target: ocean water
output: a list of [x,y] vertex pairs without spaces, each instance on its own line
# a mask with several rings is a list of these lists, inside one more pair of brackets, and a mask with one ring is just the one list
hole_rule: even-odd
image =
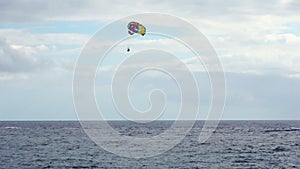
[[[182,142],[170,150],[160,155],[148,158],[134,159],[117,156],[104,150],[91,141],[84,132],[78,122],[61,121],[59,122],[0,122],[0,168],[289,168],[300,168],[300,121],[222,121],[213,135],[207,142],[200,144],[197,140],[204,121],[197,121],[192,129]],[[173,121],[160,121],[143,125],[130,122],[120,121],[113,121],[109,123],[122,134],[127,135],[145,137],[159,134],[171,125]]]

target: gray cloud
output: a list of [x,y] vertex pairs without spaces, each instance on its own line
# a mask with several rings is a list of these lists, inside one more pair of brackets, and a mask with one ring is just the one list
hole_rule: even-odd
[[62,16],[62,17],[70,14],[71,13],[75,14],[78,9],[79,9],[79,5],[74,5],[75,1],[71,2],[72,1],[60,1],[58,4],[57,1],[45,1],[31,0],[27,1],[22,0],[18,0],[16,1],[1,1],[0,4],[0,15],[1,13],[0,20],[3,22],[14,22],[21,23],[32,22],[43,21],[56,16]]
[[[300,89],[300,78],[290,78],[279,73],[278,74],[270,73],[261,74],[241,73],[232,73],[228,72],[225,74],[226,78],[227,98],[225,111],[223,117],[225,119],[300,119],[300,113],[297,108],[299,103]],[[174,82],[166,80],[164,76],[149,76],[149,74],[140,77],[136,82],[136,88],[132,88],[136,93],[141,94],[147,91],[147,86],[154,84],[158,85],[163,91],[167,91],[169,101],[175,103],[179,103],[179,98],[177,94],[178,90],[176,87],[171,87]],[[201,109],[200,118],[204,119],[207,112],[208,112],[211,99],[211,93],[209,85],[209,79],[205,72],[194,72],[199,84]],[[105,111],[113,110],[113,105],[106,102],[110,95],[108,91],[110,91],[109,75],[111,77],[113,72],[107,71],[99,74],[102,78],[96,78],[97,94],[100,104]],[[143,99],[139,98],[136,100],[141,100],[145,99],[147,102],[145,95]],[[126,70],[122,71],[126,77]]]
[[224,115],[224,119],[300,119],[300,114],[298,108],[300,92],[300,78],[288,78],[283,76],[277,75],[255,75],[232,73],[226,73],[227,81],[227,100],[226,109]]
[[20,0],[15,1],[0,1],[0,19],[2,23],[17,22],[23,23],[26,22],[36,22],[48,20],[84,20],[107,19],[110,17],[116,17],[125,16],[137,13],[148,12],[161,12],[161,11],[175,15],[194,17],[199,18],[197,17],[215,18],[217,16],[220,18],[227,18],[232,19],[233,16],[236,19],[242,20],[249,15],[280,15],[278,16],[287,15],[298,15],[299,13],[297,9],[297,1],[292,1],[288,3],[284,3],[284,1],[279,0],[275,0],[271,2],[265,2],[257,0],[240,1],[236,0],[224,1],[220,0],[210,1],[195,1],[191,0],[185,1],[181,1],[177,0],[173,1],[159,1],[155,0],[151,1],[139,1],[132,4],[132,2],[118,0],[110,1],[101,0],[99,1],[94,0],[90,1],[75,0],[57,1],[58,0],[49,1],[27,0],[28,1]]
[[13,48],[8,44],[7,43],[5,39],[1,38],[0,39],[0,72],[3,73],[9,73],[24,72],[28,72],[42,69],[46,67],[47,67],[47,62],[44,60],[29,55],[24,52],[20,51]]

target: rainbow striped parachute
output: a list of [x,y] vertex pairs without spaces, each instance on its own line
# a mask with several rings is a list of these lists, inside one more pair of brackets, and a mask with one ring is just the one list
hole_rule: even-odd
[[146,28],[141,24],[137,22],[133,21],[131,22],[129,22],[127,26],[128,30],[128,33],[131,35],[135,34],[133,33],[142,34],[140,35],[144,36],[146,32]]

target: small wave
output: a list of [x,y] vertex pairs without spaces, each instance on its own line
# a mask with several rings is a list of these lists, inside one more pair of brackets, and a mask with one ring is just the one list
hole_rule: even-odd
[[249,161],[244,159],[238,159],[236,160],[232,161],[235,163],[249,163]]
[[291,150],[287,148],[282,146],[278,146],[272,150],[275,152],[279,152],[287,151]]
[[300,131],[300,128],[284,128],[282,129],[276,129],[264,130],[265,133],[274,132],[285,132],[296,131]]
[[65,127],[62,129],[71,130],[77,130],[81,128],[75,128],[69,127]]
[[9,126],[5,127],[1,127],[1,128],[8,129],[23,129],[20,127]]

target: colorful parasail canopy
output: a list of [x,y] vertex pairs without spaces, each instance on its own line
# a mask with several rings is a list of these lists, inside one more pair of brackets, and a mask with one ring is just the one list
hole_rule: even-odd
[[127,26],[128,30],[128,33],[131,35],[135,34],[133,33],[142,34],[140,35],[144,36],[146,32],[146,28],[141,24],[137,22],[133,21],[131,22],[129,22]]

